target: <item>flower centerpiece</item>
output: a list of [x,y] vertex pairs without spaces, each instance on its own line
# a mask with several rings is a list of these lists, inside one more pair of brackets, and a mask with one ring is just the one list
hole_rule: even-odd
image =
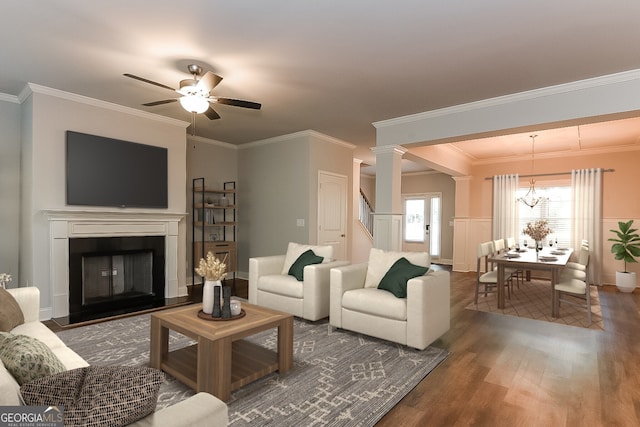
[[6,289],[6,284],[12,280],[12,276],[6,273],[1,273],[0,276],[0,288]]
[[[202,311],[206,314],[212,314],[214,310],[215,305],[219,311],[221,305],[222,287],[221,280],[227,275],[225,262],[227,257],[227,253],[222,261],[217,258],[209,251],[205,259],[201,257],[198,268],[195,268],[195,272],[204,278],[205,282],[203,288],[203,306]],[[218,304],[215,304],[214,296],[218,292]]]
[[226,270],[226,266],[225,262],[227,257],[227,253],[222,261],[215,257],[212,252],[208,251],[206,258],[201,258],[199,262],[199,267],[195,269],[196,273],[201,276],[207,281],[219,281],[223,279],[227,275]]
[[548,220],[536,220],[533,224],[529,222],[526,226],[522,231],[522,233],[531,237],[535,241],[536,251],[537,253],[541,247],[541,243],[545,237],[552,233],[553,231],[548,225]]

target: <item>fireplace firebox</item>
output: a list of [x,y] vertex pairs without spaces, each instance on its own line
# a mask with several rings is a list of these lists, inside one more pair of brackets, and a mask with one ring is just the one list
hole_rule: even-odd
[[164,236],[129,236],[125,237],[98,237],[69,239],[69,321],[75,322],[103,317],[161,306],[165,304],[165,245]]

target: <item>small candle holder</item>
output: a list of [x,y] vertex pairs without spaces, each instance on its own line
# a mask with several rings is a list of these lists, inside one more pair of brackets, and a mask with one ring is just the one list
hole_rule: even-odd
[[241,302],[237,300],[233,299],[232,299],[230,303],[230,305],[231,315],[234,317],[240,315],[241,311]]

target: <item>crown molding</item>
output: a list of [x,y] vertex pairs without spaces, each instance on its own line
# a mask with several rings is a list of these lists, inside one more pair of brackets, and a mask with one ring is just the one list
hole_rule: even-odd
[[370,150],[376,154],[383,154],[392,153],[402,155],[409,151],[408,149],[402,146],[398,145],[382,145],[384,146],[379,146],[371,147]]
[[127,114],[161,122],[185,128],[186,129],[190,124],[190,122],[159,115],[129,107],[76,94],[32,83],[28,83],[18,95],[18,99],[20,103],[24,102],[32,93],[37,93],[84,104],[102,108]]
[[20,101],[18,97],[17,96],[3,93],[0,93],[0,101],[3,101],[13,103],[20,104]]
[[404,124],[426,119],[482,109],[499,105],[503,105],[524,100],[529,100],[542,97],[592,88],[640,79],[640,69],[628,71],[557,85],[487,99],[429,111],[371,123],[377,129],[392,126],[400,124]]
[[[607,147],[587,149],[569,150],[546,153],[535,153],[535,160],[586,156],[595,156],[623,152],[629,152],[640,151],[640,145],[635,144],[631,145],[611,147]],[[494,164],[501,163],[511,163],[515,161],[524,161],[531,160],[531,155],[503,157],[499,158],[493,158],[485,160],[477,160],[470,162],[473,166]]]
[[241,149],[250,148],[270,144],[283,142],[306,137],[315,137],[327,142],[342,146],[351,149],[355,149],[357,146],[344,141],[321,133],[313,130],[305,130],[297,132],[274,137],[242,144],[238,147]]
[[435,170],[427,170],[429,171],[424,171],[404,172],[403,171],[402,176],[408,176],[406,177],[414,176],[433,175],[440,174],[449,176],[451,175],[446,174],[446,173]]
[[221,141],[198,136],[191,135],[187,135],[187,142],[196,142],[205,143],[211,145],[219,146],[223,148],[237,150],[240,148],[236,145],[235,145]]

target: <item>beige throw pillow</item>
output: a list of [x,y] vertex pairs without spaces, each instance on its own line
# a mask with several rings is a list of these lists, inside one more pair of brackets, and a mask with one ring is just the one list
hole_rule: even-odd
[[332,261],[333,253],[333,246],[329,245],[309,245],[290,242],[288,246],[283,267],[281,274],[284,275],[288,275],[290,269],[294,262],[305,252],[310,249],[311,249],[316,256],[319,256],[324,258],[322,262],[325,263]]
[[419,266],[430,267],[430,255],[426,252],[400,252],[386,251],[375,248],[371,248],[370,252],[365,283],[365,288],[377,288],[381,280],[394,263],[402,257],[406,258],[410,263]]
[[10,332],[15,327],[24,323],[24,317],[22,311],[14,297],[9,292],[2,288],[0,288],[0,332]]

